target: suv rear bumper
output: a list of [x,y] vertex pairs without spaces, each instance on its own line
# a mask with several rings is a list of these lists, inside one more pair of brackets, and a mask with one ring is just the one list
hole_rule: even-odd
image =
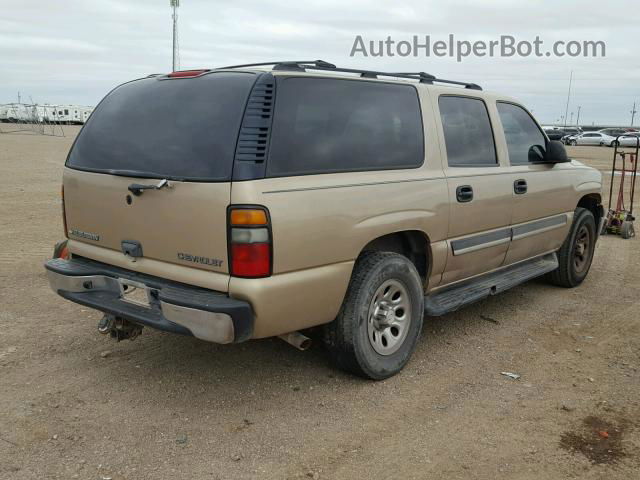
[[[80,257],[75,257],[70,260],[54,259],[45,263],[50,286],[56,293],[69,300],[128,320],[138,324],[169,332],[192,336],[215,343],[238,343],[249,339],[253,332],[254,316],[249,303],[229,297],[225,294],[179,283],[131,271]],[[149,306],[144,306],[131,300],[125,300],[125,292],[130,286],[145,290]]]

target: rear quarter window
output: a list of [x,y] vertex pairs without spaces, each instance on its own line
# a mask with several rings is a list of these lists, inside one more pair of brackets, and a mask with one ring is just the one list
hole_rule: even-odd
[[416,89],[412,86],[352,80],[309,78],[279,78],[276,93],[276,105],[267,170],[268,177],[356,171],[414,168],[421,166],[424,159],[424,138],[420,105]]

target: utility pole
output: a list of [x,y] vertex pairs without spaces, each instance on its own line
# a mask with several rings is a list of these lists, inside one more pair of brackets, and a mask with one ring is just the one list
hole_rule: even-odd
[[178,21],[177,9],[179,6],[179,0],[170,0],[170,6],[172,7],[173,11],[172,17],[173,23],[172,48],[172,71],[176,71],[179,66],[177,61],[178,57],[177,31],[177,19]]
[[579,127],[579,117],[580,119],[581,106],[578,106],[576,122],[576,127]]
[[571,89],[572,83],[572,77],[573,71],[570,72],[570,77],[568,91],[566,105],[564,119],[564,127],[567,127],[566,123],[567,119],[568,109],[570,98]]
[[631,112],[630,112],[632,116],[631,119],[631,127],[633,127],[635,116],[636,112],[637,114],[636,106],[636,102],[634,102],[633,107]]

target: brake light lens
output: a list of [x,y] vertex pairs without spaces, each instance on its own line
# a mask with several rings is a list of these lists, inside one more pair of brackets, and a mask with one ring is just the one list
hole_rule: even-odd
[[232,275],[240,277],[255,278],[269,276],[271,267],[270,256],[270,244],[231,244],[232,270]]
[[257,278],[270,276],[272,271],[272,248],[271,233],[268,214],[265,208],[240,208],[236,207],[230,209],[228,218],[229,228],[229,242],[230,272],[232,276],[247,278]]
[[179,78],[196,77],[201,75],[210,70],[204,69],[200,69],[198,70],[192,70],[176,71],[168,74],[169,79],[170,78]]

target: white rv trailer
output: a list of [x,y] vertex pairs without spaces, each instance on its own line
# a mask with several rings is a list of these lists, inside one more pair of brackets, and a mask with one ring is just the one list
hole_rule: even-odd
[[94,108],[94,107],[87,106],[83,106],[81,107],[80,108],[82,113],[81,115],[81,119],[83,124],[85,123],[92,112]]

